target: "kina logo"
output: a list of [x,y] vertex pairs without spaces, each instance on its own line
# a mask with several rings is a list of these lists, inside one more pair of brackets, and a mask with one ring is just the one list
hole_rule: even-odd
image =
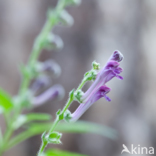
[[152,147],[146,148],[148,147],[142,147],[139,145],[135,147],[132,143],[130,151],[127,146],[123,144],[123,150],[121,151],[121,155],[122,153],[135,154],[144,154],[142,155],[146,154],[150,154],[153,155],[154,153],[154,148]]

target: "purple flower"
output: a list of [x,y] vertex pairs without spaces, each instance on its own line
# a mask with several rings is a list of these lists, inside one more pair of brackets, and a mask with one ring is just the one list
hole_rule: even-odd
[[48,84],[49,86],[51,82],[51,78],[49,76],[45,75],[40,75],[42,76],[37,77],[34,81],[31,86],[31,90],[35,93],[39,91],[44,88],[48,87]]
[[99,87],[104,85],[113,78],[116,77],[122,80],[123,78],[119,75],[123,70],[123,69],[119,67],[119,63],[117,61],[113,61],[111,59],[101,71],[99,71],[99,72],[97,76],[97,77],[93,83],[90,87],[85,93],[82,97],[81,100],[84,101],[85,101],[96,92]]
[[71,121],[76,121],[91,105],[95,102],[102,97],[106,97],[104,98],[108,101],[110,101],[110,100],[106,95],[110,90],[110,88],[106,87],[106,85],[105,84],[112,79],[112,78],[117,77],[117,78],[122,80],[123,78],[119,75],[123,70],[120,66],[119,68],[120,63],[118,62],[122,61],[123,57],[123,55],[118,51],[114,51],[110,58],[107,62],[105,66],[101,69],[97,75],[96,79],[95,80],[88,90],[84,93],[80,100],[82,101],[82,105],[81,103],[80,105],[72,115]]
[[49,101],[52,100],[53,100],[57,98],[62,98],[64,95],[64,90],[62,86],[60,85],[55,85],[53,86],[40,95],[36,97],[33,97],[31,101],[34,106],[38,106],[44,104],[44,103]]
[[60,67],[54,60],[50,59],[51,60],[48,60],[44,62],[38,64],[38,68],[37,66],[39,72],[44,72],[51,73],[53,76],[58,77],[59,76],[61,72],[61,68]]
[[103,97],[108,101],[112,101],[111,100],[106,94],[110,92],[110,88],[109,88],[106,86],[102,86],[100,87],[99,87],[97,91],[84,103],[80,104],[79,106],[73,114],[71,114],[71,118],[72,117],[70,121],[73,122],[79,119],[84,112],[94,103],[98,100]]

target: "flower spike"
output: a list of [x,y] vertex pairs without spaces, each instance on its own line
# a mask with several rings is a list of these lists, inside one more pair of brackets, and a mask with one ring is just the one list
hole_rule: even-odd
[[87,91],[81,96],[79,101],[82,102],[79,106],[74,113],[71,114],[71,118],[70,121],[74,121],[73,122],[79,119],[84,112],[94,103],[98,100],[103,97],[108,101],[112,101],[111,100],[106,94],[110,92],[111,89],[106,86],[105,84],[112,79],[112,78],[117,77],[117,78],[122,80],[123,78],[123,77],[119,75],[123,70],[120,66],[119,68],[120,63],[119,62],[123,60],[123,55],[118,51],[114,51],[110,58],[109,59],[104,67],[98,72],[94,82],[93,83]]

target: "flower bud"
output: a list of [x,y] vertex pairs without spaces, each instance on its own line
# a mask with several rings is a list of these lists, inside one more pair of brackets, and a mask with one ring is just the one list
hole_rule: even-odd
[[113,60],[118,62],[122,61],[124,57],[123,56],[121,52],[117,50],[116,51],[115,50],[109,60]]
[[58,77],[61,73],[61,68],[60,67],[54,60],[50,59],[51,60],[48,60],[44,62],[39,62],[36,67],[38,69],[35,69],[39,72],[50,72],[53,76]]
[[62,10],[60,14],[60,20],[63,25],[72,26],[74,22],[74,20],[72,16],[65,10]]
[[78,90],[78,91],[74,93],[74,96],[75,100],[76,100],[80,103],[84,102],[81,100],[81,99],[84,93],[80,90]]
[[93,62],[92,63],[93,69],[95,70],[99,70],[100,68],[100,64],[95,61]]
[[46,42],[45,43],[45,47],[50,50],[53,49],[62,49],[64,44],[63,43],[62,39],[58,36],[51,33],[50,33],[47,38]]
[[47,135],[47,139],[48,143],[56,144],[60,144],[61,143],[60,139],[61,139],[62,134],[58,132],[52,132],[51,134]]
[[66,110],[65,114],[64,112],[64,119],[66,122],[70,122],[70,121],[72,117],[72,115],[70,111],[69,110]]
[[31,86],[31,90],[35,93],[42,89],[46,88],[47,86],[48,88],[48,84],[49,86],[51,82],[51,78],[49,76],[45,75],[40,75],[40,76],[36,78]]
[[85,74],[84,76],[87,81],[91,81],[96,79],[97,73],[97,71],[96,70],[92,70],[86,73]]

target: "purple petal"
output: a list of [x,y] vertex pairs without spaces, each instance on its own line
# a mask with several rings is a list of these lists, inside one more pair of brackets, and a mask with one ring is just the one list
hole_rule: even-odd
[[32,104],[37,106],[40,105],[44,104],[44,103],[49,101],[52,100],[56,99],[57,98],[62,98],[64,95],[64,90],[62,86],[60,85],[55,85],[53,86],[49,89],[45,91],[45,92],[40,95],[36,97],[33,97],[32,102]]
[[110,102],[112,100],[106,95],[104,96],[107,101]]
[[35,93],[41,89],[42,89],[48,86],[51,82],[51,78],[49,76],[45,75],[40,75],[42,76],[37,77],[32,84],[30,88],[34,93]]
[[122,72],[122,68],[118,67],[120,64],[117,62],[112,60],[108,62],[106,66],[102,69],[100,71],[97,76],[97,77],[93,83],[87,91],[86,91],[81,99],[81,100],[85,102],[88,98],[94,94],[100,86],[104,85],[118,74]]
[[122,61],[124,57],[123,56],[120,51],[116,50],[116,52],[115,50],[110,58],[110,60],[113,60],[118,62]]
[[110,98],[105,95],[110,91],[110,90],[111,89],[106,86],[101,86],[94,95],[90,96],[90,97],[87,101],[87,102],[80,104],[78,108],[76,110],[72,115],[72,119],[69,121],[73,122],[79,119],[86,110],[94,103],[98,100],[103,97],[105,97],[107,101],[110,101]]
[[61,72],[61,68],[60,67],[54,60],[50,59],[51,60],[48,60],[39,64],[39,71],[42,72],[48,72],[55,76],[56,77],[58,77],[59,76]]
[[116,75],[117,78],[121,80],[123,80],[123,77],[119,75]]

